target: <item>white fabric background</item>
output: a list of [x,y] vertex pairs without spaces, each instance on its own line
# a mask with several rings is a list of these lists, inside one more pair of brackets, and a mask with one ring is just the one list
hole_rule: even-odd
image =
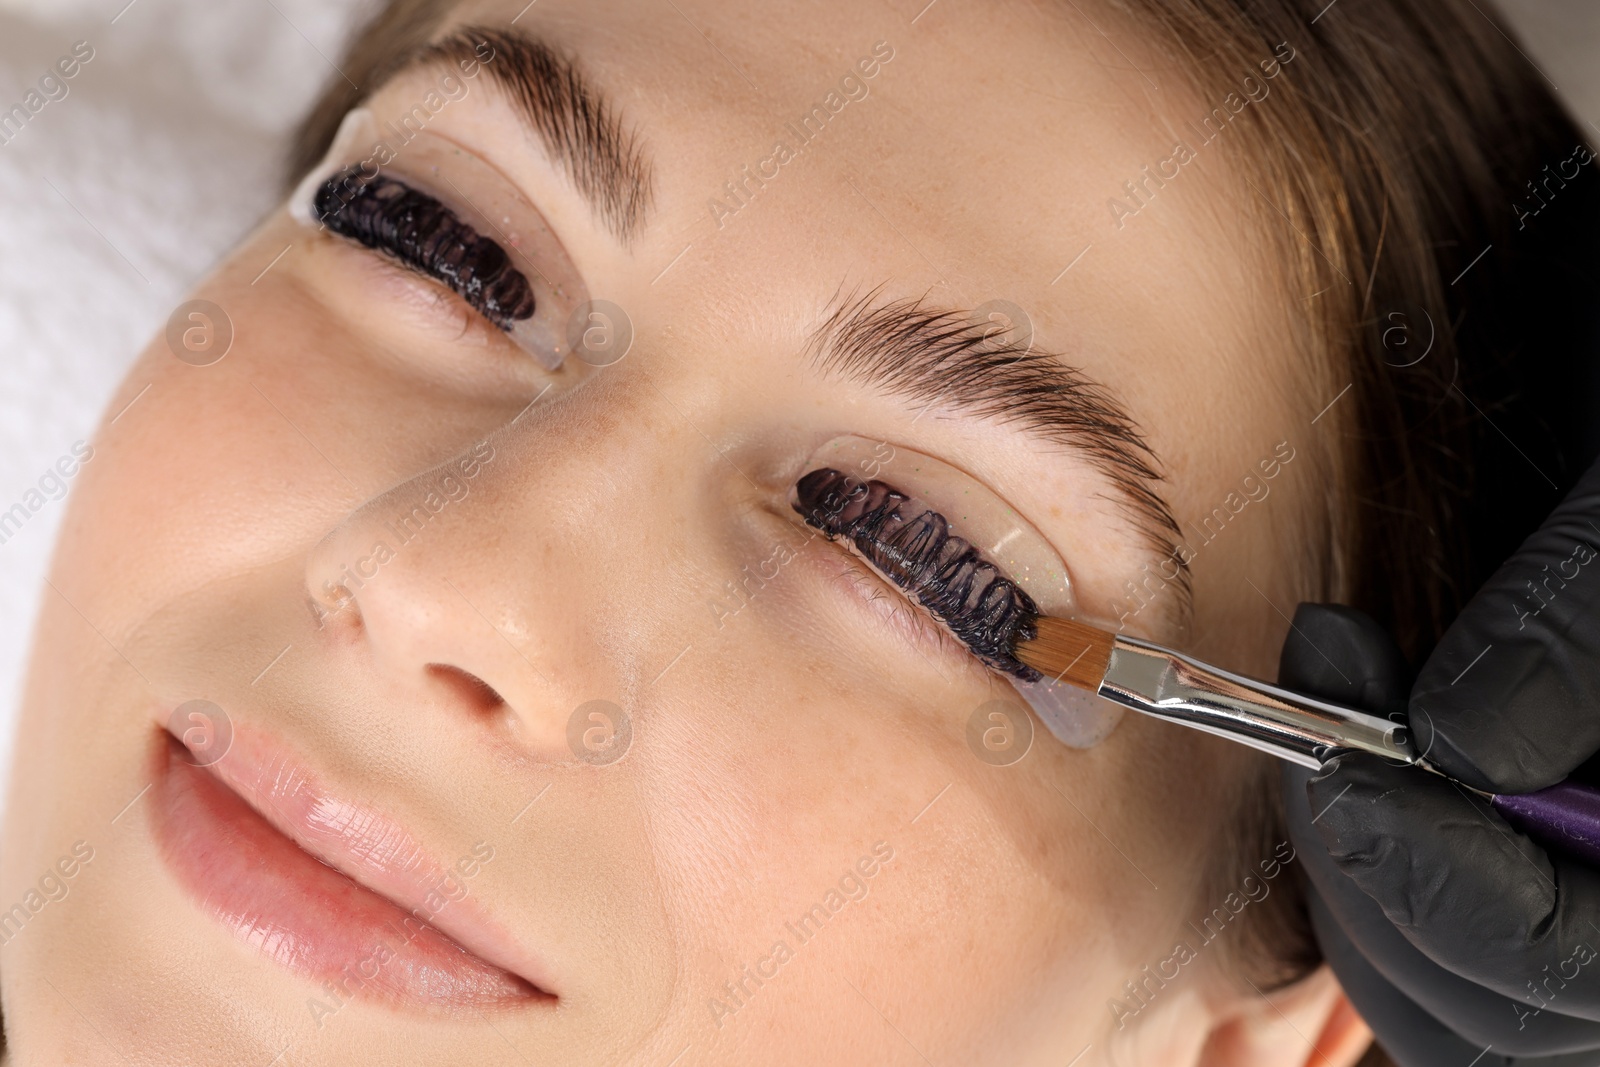
[[[0,511],[10,507],[78,440],[90,441],[100,414],[129,363],[201,276],[274,204],[286,135],[328,76],[348,27],[365,9],[361,0],[138,0],[124,11],[126,0],[0,0],[0,111],[7,110],[78,40],[88,40],[96,55],[69,84],[66,98],[48,103],[13,141],[0,147]],[[64,501],[50,501],[0,548],[0,785],[9,767],[13,728],[29,637]]]
[[[14,141],[0,147],[0,511],[10,507],[78,440],[87,440],[124,368],[196,281],[273,205],[286,134],[329,76],[348,28],[368,9],[369,0],[133,0],[0,0],[0,110],[8,109],[79,39],[96,50],[63,99],[49,103]],[[1531,56],[1579,117],[1600,139],[1600,5],[1590,0],[1514,0],[1507,5],[1527,36]],[[51,546],[64,509],[56,500],[45,505],[0,551],[0,777],[8,766],[21,674]]]

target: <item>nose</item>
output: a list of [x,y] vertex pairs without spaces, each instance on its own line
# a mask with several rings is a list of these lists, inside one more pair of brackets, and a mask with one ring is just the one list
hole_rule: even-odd
[[647,632],[626,624],[630,617],[664,618],[650,607],[649,555],[640,549],[674,537],[666,458],[678,446],[661,413],[642,411],[646,397],[631,405],[613,388],[609,397],[568,397],[544,410],[537,408],[440,464],[366,501],[318,543],[309,555],[304,579],[322,628],[332,641],[363,645],[387,680],[467,715],[502,723],[535,758],[561,761],[574,755],[568,733],[576,710],[594,700],[626,700],[640,673],[662,658]]
[[454,457],[366,501],[318,543],[308,557],[305,581],[320,626],[335,641],[364,644],[378,671],[391,683],[476,718],[507,718],[527,743],[547,758],[559,758],[558,736],[547,712],[571,699],[560,678],[571,673],[558,665],[573,660],[560,627],[536,625],[526,604],[509,597],[509,584],[489,580],[493,568],[484,566],[500,533],[485,521],[480,501],[494,494],[492,471],[506,463],[505,447],[492,436],[475,442]]

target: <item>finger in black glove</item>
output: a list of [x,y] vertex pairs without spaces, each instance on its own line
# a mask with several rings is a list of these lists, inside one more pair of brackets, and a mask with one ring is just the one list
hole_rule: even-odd
[[[1563,925],[1550,924],[1556,872],[1537,845],[1519,836],[1473,794],[1442,779],[1367,755],[1347,754],[1317,772],[1290,765],[1283,775],[1291,834],[1302,861],[1318,940],[1353,1002],[1389,1052],[1405,1067],[1518,1064],[1559,1065],[1600,1064],[1600,1025],[1581,1017],[1576,989],[1586,976],[1592,992],[1600,989],[1600,960],[1594,960],[1600,929],[1579,937],[1568,914]],[[1362,613],[1336,606],[1301,605],[1280,663],[1280,683],[1318,697],[1393,716],[1406,705],[1407,681],[1403,660],[1386,633]]]

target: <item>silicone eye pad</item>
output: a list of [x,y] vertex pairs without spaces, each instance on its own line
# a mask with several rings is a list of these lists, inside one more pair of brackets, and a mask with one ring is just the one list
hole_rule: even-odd
[[1039,675],[1009,654],[1012,640],[1024,635],[1038,613],[1070,618],[1077,616],[1068,569],[1047,540],[1023,517],[975,478],[939,460],[882,442],[849,435],[832,440],[811,456],[790,498],[795,509],[811,525],[846,545],[884,578],[932,614],[984,664],[1004,674],[1055,737],[1071,747],[1089,747],[1106,738],[1124,713],[1118,705]]
[[290,215],[310,229],[325,228],[378,250],[449,287],[549,371],[560,367],[569,352],[575,316],[588,295],[563,246],[535,206],[500,171],[454,142],[430,132],[407,130],[403,142],[390,127],[386,140],[371,110],[357,107],[346,115],[325,158],[305,176],[289,200]]

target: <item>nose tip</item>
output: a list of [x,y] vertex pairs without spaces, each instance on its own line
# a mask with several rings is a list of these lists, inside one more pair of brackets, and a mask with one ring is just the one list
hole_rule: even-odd
[[544,575],[534,598],[529,581],[509,579],[503,558],[485,550],[485,544],[502,543],[510,487],[491,473],[461,476],[460,460],[453,460],[370,499],[328,532],[308,554],[303,579],[313,615],[333,654],[358,650],[399,697],[495,728],[537,760],[561,759],[566,751],[564,711],[582,700],[575,687],[581,673],[566,654],[571,637],[556,618],[540,615],[545,602],[563,603],[559,575]]

